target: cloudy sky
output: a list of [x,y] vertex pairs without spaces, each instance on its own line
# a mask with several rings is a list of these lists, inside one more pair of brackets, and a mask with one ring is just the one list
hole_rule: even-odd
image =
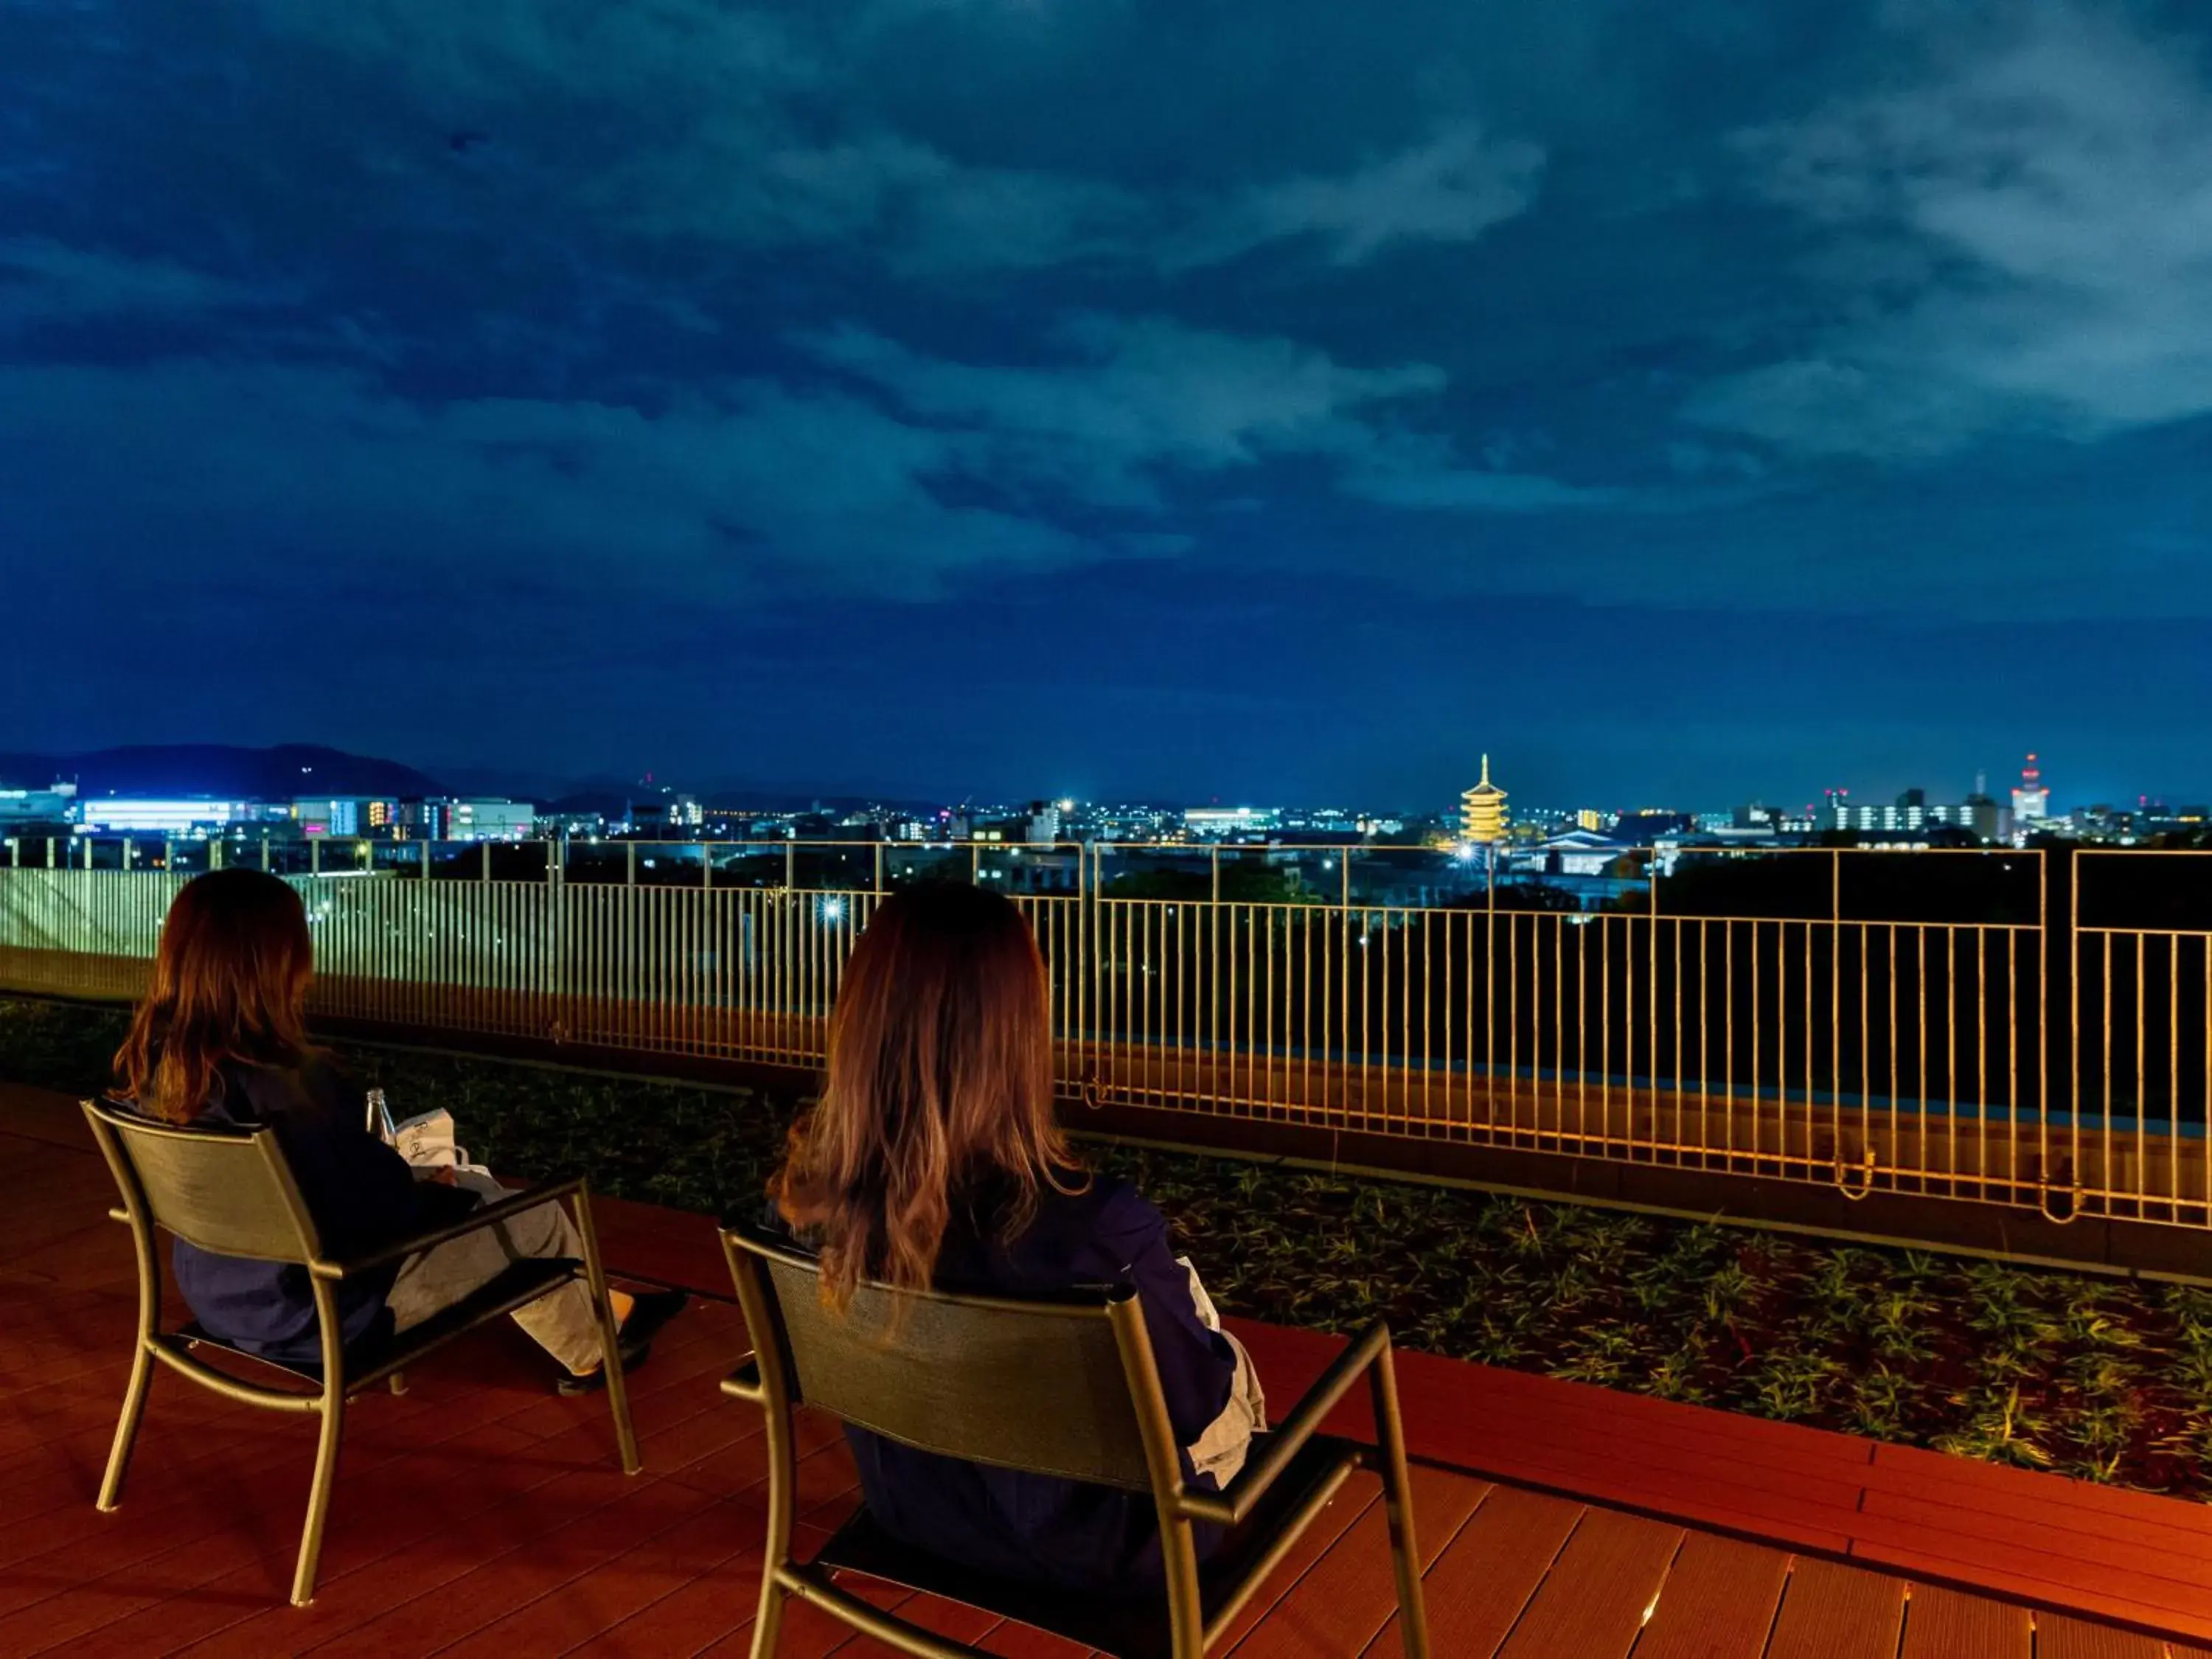
[[2039,748],[2062,800],[2212,793],[2212,23],[2197,0],[832,0],[757,9],[724,0],[0,1],[0,552],[9,620],[0,668],[0,750],[170,740],[329,742],[416,762],[904,788],[1434,803],[1463,787],[1484,749],[1518,799],[1613,805],[1802,799],[1826,783],[1952,798]]

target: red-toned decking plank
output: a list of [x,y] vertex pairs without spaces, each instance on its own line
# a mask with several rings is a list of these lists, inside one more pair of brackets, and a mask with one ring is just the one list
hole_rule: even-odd
[[[923,1595],[885,1597],[886,1604],[895,1607],[897,1617],[933,1634],[972,1645],[1002,1622],[996,1615],[967,1606]],[[833,1651],[845,1659],[899,1659],[898,1650],[872,1637],[856,1632]],[[857,1582],[842,1587],[863,1594],[868,1589]]]
[[1000,1659],[1087,1659],[1091,1651],[1080,1645],[1023,1625],[1003,1621],[975,1644]]
[[[290,1459],[303,1472],[312,1466],[313,1442],[302,1423],[234,1402],[165,1372],[157,1376],[125,1492],[124,1516],[137,1528],[157,1533],[156,1515],[179,1510],[204,1509],[207,1498],[189,1480],[195,1470],[229,1477],[241,1471],[271,1472]],[[380,1450],[439,1442],[496,1421],[538,1397],[481,1384],[450,1385],[460,1366],[500,1376],[508,1373],[499,1333],[483,1333],[436,1356],[416,1375],[410,1395],[397,1398],[375,1390],[352,1402],[341,1469],[371,1467]],[[99,1515],[91,1504],[112,1436],[112,1413],[120,1407],[120,1366],[112,1403],[79,1401],[79,1413],[99,1413],[103,1420],[72,1433],[66,1443],[76,1449],[74,1462],[58,1473],[70,1501],[34,1521],[0,1529],[0,1563],[30,1553],[20,1545],[40,1538],[40,1549],[55,1547],[102,1527],[118,1531],[118,1520]]]
[[1895,1659],[1903,1624],[1907,1586],[1904,1580],[1825,1561],[1800,1559],[1794,1564],[1768,1647],[1766,1659]]
[[[1578,1503],[1506,1486],[1495,1486],[1424,1575],[1424,1597],[1432,1653],[1485,1659],[1502,1644],[1540,1585],[1587,1509]],[[1401,1651],[1395,1613],[1366,1651],[1374,1659]]]
[[[265,1601],[191,1651],[255,1656],[276,1643],[302,1644],[312,1633],[325,1638],[390,1607],[410,1582],[410,1563],[428,1559],[422,1578],[447,1582],[509,1542],[533,1535],[547,1515],[578,1514],[586,1498],[577,1484],[592,1480],[594,1490],[608,1497],[625,1481],[611,1456],[611,1432],[603,1422],[579,1425],[508,1456],[486,1460],[452,1501],[428,1516],[399,1493],[389,1510],[356,1516],[355,1526],[341,1536],[344,1478],[333,1501],[331,1534],[314,1606],[303,1611]],[[633,1412],[647,1471],[652,1472],[665,1434],[718,1403],[697,1385],[712,1374],[720,1354],[703,1346],[692,1371],[654,1376],[661,1358],[634,1378]]]
[[[763,1568],[765,1517],[755,1517],[753,1535],[740,1548],[609,1628],[566,1650],[538,1650],[595,1656],[601,1659],[659,1659],[659,1655],[695,1653],[735,1630],[748,1627],[755,1613]],[[794,1548],[810,1557],[829,1540],[829,1531],[801,1523],[794,1530]]]
[[9,1134],[90,1151],[92,1144],[82,1109],[76,1098],[58,1091],[40,1089],[12,1082],[0,1082],[0,1130]]
[[2050,1571],[2079,1577],[2087,1583],[2112,1582],[2107,1575],[2168,1580],[2180,1596],[2196,1595],[2212,1612],[2212,1540],[2200,1541],[2184,1529],[2114,1520],[2109,1534],[2017,1517],[2012,1505],[1987,1509],[1967,1507],[1954,1501],[1937,1503],[1876,1490],[1865,1497],[1861,1534],[1870,1539],[1905,1544],[1915,1533],[1944,1543],[1941,1554],[1990,1553],[2000,1559],[2051,1564]]
[[[811,1604],[794,1601],[787,1604],[782,1618],[775,1659],[824,1659],[854,1639],[851,1628]],[[744,1624],[699,1651],[693,1659],[744,1659],[750,1654],[751,1622],[749,1617]],[[895,1609],[904,1602],[902,1596],[887,1603]]]
[[1695,1468],[1671,1469],[1625,1466],[1617,1459],[1576,1446],[1534,1443],[1523,1447],[1494,1442],[1481,1458],[1462,1465],[1482,1474],[1627,1508],[1652,1510],[1670,1519],[1750,1534],[1802,1547],[1842,1553],[1852,1540],[1857,1512],[1840,1490],[1822,1490],[1811,1498],[1800,1496],[1796,1486],[1781,1478],[1764,1487],[1700,1480]]
[[[750,1617],[758,1592],[765,1533],[765,1445],[758,1432],[686,1467],[707,1478],[690,1485],[664,1478],[659,1484],[689,1510],[674,1526],[640,1543],[617,1536],[615,1547],[560,1583],[556,1562],[538,1598],[455,1645],[453,1653],[559,1653],[624,1628],[632,1644],[657,1631],[652,1652],[677,1650],[670,1638],[686,1628],[696,1638],[679,1650],[692,1651]],[[815,1444],[800,1458],[798,1497],[802,1516],[822,1516],[854,1488],[856,1475],[840,1436],[817,1432]],[[828,1529],[801,1518],[796,1531],[800,1548],[810,1553],[828,1540]],[[477,1601],[478,1574],[452,1586],[454,1595]]]
[[2178,1530],[2193,1535],[2197,1548],[2212,1548],[2212,1506],[2105,1486],[2048,1473],[2014,1468],[1911,1447],[1877,1443],[1865,1479],[1869,1490],[1979,1509],[2043,1524],[2116,1536],[2129,1536],[2140,1528],[2147,1540],[2166,1548],[2191,1547],[2179,1540],[2154,1535]]
[[[0,1620],[0,1649],[16,1645],[21,1632],[35,1629],[42,1645],[88,1632],[149,1603],[167,1600],[238,1568],[266,1577],[271,1556],[289,1560],[295,1544],[313,1452],[304,1420],[256,1413],[270,1426],[248,1453],[217,1462],[164,1503],[132,1504],[127,1486],[124,1508],[109,1518],[97,1550],[98,1576],[87,1582],[83,1565],[87,1546],[76,1541],[16,1564],[12,1577],[32,1587],[47,1571],[59,1578],[50,1608],[36,1602]],[[362,1474],[419,1449],[404,1436],[375,1440],[363,1434],[341,1453],[340,1497],[334,1501],[333,1528],[341,1525],[347,1474]],[[426,1430],[419,1438],[427,1443],[471,1428],[473,1419],[459,1414],[441,1430]],[[355,1410],[361,1416],[380,1405],[404,1406],[387,1396],[370,1395]],[[169,1389],[190,1388],[172,1377]],[[611,1429],[601,1434],[611,1448]]]
[[[289,1540],[217,1577],[153,1601],[138,1609],[112,1620],[69,1644],[70,1659],[172,1651],[218,1633],[249,1618],[283,1606],[288,1595],[296,1532]],[[356,1517],[374,1526],[384,1516],[394,1527],[445,1499],[464,1498],[480,1469],[433,1448],[401,1456],[355,1480],[352,1487]],[[537,1443],[493,1427],[478,1437],[487,1455],[526,1455]],[[361,1549],[337,1547],[335,1540],[325,1547],[323,1571],[333,1576],[354,1565]]]
[[[21,1644],[21,1632],[42,1626],[44,1596],[67,1596],[82,1603],[94,1596],[126,1607],[146,1599],[142,1585],[175,1584],[172,1570],[180,1540],[201,1531],[246,1529],[260,1539],[264,1520],[283,1507],[304,1511],[307,1476],[314,1446],[303,1424],[278,1424],[209,1464],[191,1481],[170,1481],[157,1495],[133,1475],[118,1512],[101,1516],[89,1501],[52,1516],[47,1545],[38,1553],[21,1555],[8,1570],[9,1601],[15,1610],[0,1620],[0,1652]],[[373,1455],[354,1458],[357,1474],[374,1468],[389,1457]],[[82,1616],[90,1608],[81,1605],[71,1612]]]
[[[2036,1619],[2035,1659],[2166,1659],[2168,1645],[2157,1637],[2088,1623],[2054,1614],[2041,1614]],[[2202,1651],[2180,1644],[2171,1650],[2178,1656]]]
[[718,1224],[714,1218],[594,1194],[591,1206],[605,1260],[632,1277],[685,1288],[727,1301],[734,1291],[720,1244]]
[[[803,1601],[787,1599],[777,1646],[778,1659],[794,1653],[806,1659],[829,1654],[852,1652],[861,1639],[849,1625]],[[857,1597],[884,1610],[905,1615],[929,1616],[922,1598],[902,1587],[854,1577],[844,1580],[842,1585]],[[734,1659],[736,1655],[749,1653],[752,1637],[750,1618],[701,1650],[696,1659]],[[992,1616],[962,1608],[960,1622],[980,1632],[995,1622]]]
[[1637,1659],[1761,1659],[1788,1580],[1791,1559],[1785,1552],[1692,1530],[1687,1534],[1660,1590],[1652,1614],[1633,1650]]
[[1911,1595],[1899,1659],[2034,1659],[2035,1637],[2032,1618],[2027,1608],[1935,1586],[1916,1586]]
[[1227,1654],[1265,1620],[1371,1507],[1381,1503],[1380,1480],[1370,1474],[1354,1474],[1342,1486],[1238,1613],[1224,1626],[1214,1650]]
[[[1234,1650],[1238,1659],[1291,1659],[1295,1655],[1326,1659],[1361,1653],[1394,1616],[1395,1596],[1385,1509],[1379,1500],[1369,1507]],[[1491,1489],[1486,1484],[1457,1474],[1417,1466],[1411,1474],[1415,1536],[1424,1570],[1439,1556]]]
[[[609,1477],[586,1478],[568,1489],[548,1488],[544,1504],[532,1504],[526,1526],[501,1528],[465,1571],[358,1624],[323,1650],[333,1656],[426,1653],[448,1644],[605,1565],[640,1540],[647,1541],[711,1510],[715,1501],[693,1489],[666,1480],[629,1480],[614,1487]],[[741,1426],[702,1413],[664,1437],[662,1445],[688,1431],[702,1437],[685,1450],[698,1456],[743,1432]]]
[[[1519,1377],[1485,1404],[1496,1374],[1462,1363],[1406,1354],[1396,1360],[1409,1449],[1417,1457],[1628,1506],[1655,1509],[1675,1518],[1837,1553],[1849,1548],[1866,1443],[1800,1429],[1777,1437],[1780,1425],[1745,1421],[1749,1433],[1705,1437],[1732,1453],[1724,1457],[1698,1450],[1679,1433],[1681,1413],[1697,1410],[1541,1378]],[[1250,1348],[1273,1395],[1286,1382],[1292,1399],[1343,1346],[1340,1339],[1231,1322]],[[1331,1416],[1331,1431],[1372,1438],[1365,1406],[1353,1399]],[[1786,1448],[1787,1467],[1763,1469],[1743,1455],[1748,1443]],[[1465,1378],[1462,1399],[1447,1401],[1442,1383],[1455,1373]],[[1518,1410],[1522,1399],[1543,1402],[1545,1409]],[[1808,1455],[1830,1440],[1837,1446]]]
[[1592,1509],[1585,1513],[1543,1584],[1539,1587],[1500,1650],[1503,1659],[1620,1659],[1628,1653],[1682,1543],[1683,1528],[1615,1511]]
[[[1744,1462],[1765,1470],[1791,1468],[1832,1480],[1856,1480],[1872,1456],[1872,1443],[1855,1437],[1548,1377],[1401,1351],[1394,1356],[1403,1413],[1418,1423],[1415,1455],[1454,1462],[1452,1438],[1490,1407],[1520,1421],[1543,1421],[1571,1433],[1589,1428],[1653,1445],[1679,1448],[1725,1462]],[[1249,1348],[1271,1382],[1295,1397],[1342,1348],[1343,1340],[1322,1333],[1231,1319],[1226,1322]],[[1356,1394],[1331,1424],[1332,1431],[1372,1437],[1364,1396]]]
[[2036,1567],[2016,1564],[2003,1566],[1983,1555],[1961,1561],[1920,1548],[1898,1547],[1863,1539],[1855,1543],[1851,1557],[1910,1576],[1949,1581],[1999,1596],[2130,1625],[2142,1626],[2197,1640],[2212,1639],[2212,1619],[2161,1603],[2136,1601],[2122,1590],[2108,1589],[2075,1581],[2058,1582],[2036,1576]]
[[1918,1571],[1936,1559],[1950,1564],[1943,1576],[1976,1584],[1989,1584],[1988,1574],[2003,1575],[2016,1583],[2031,1581],[2041,1586],[2040,1596],[2071,1604],[2083,1598],[2104,1597],[2196,1622],[2188,1628],[2212,1631],[2212,1587],[2185,1583],[2170,1576],[2171,1559],[2160,1556],[2150,1561],[2154,1571],[2109,1562],[2090,1562],[1994,1540],[1975,1532],[1942,1530],[1920,1520],[1899,1524],[1870,1508],[1857,1527],[1851,1553],[1854,1558],[1903,1562],[1910,1559]]
[[[411,1436],[404,1425],[374,1440],[363,1434],[343,1451],[325,1547],[325,1586],[343,1566],[343,1553],[331,1546],[356,1525],[365,1536],[379,1524],[378,1504],[413,1534],[424,1529],[414,1489],[442,1477],[455,1440],[493,1455],[477,1462],[479,1486],[498,1490],[503,1484],[543,1482],[554,1474],[538,1462],[544,1454],[587,1458],[613,1472],[613,1431],[605,1422],[576,1428],[572,1440],[559,1444],[513,1429],[514,1401],[510,1395],[502,1402],[509,1415],[485,1428],[461,1413],[441,1425],[422,1422]],[[158,1602],[184,1599],[161,1628],[180,1641],[219,1629],[230,1620],[207,1618],[206,1610],[246,1597],[248,1613],[266,1604],[264,1596],[283,1601],[303,1508],[313,1447],[296,1424],[291,1429],[291,1455],[240,1508],[223,1516],[223,1529],[148,1559],[116,1582],[116,1589]],[[635,1414],[641,1437],[653,1437],[657,1428],[654,1395],[642,1391]],[[364,1484],[363,1477],[398,1462],[413,1473],[394,1484]],[[188,1537],[204,1528],[161,1528],[161,1540],[174,1545],[179,1529]]]

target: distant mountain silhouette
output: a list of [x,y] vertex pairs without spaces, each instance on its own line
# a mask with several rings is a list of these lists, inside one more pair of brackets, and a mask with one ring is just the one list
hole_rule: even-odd
[[57,781],[76,781],[82,795],[205,795],[221,798],[285,799],[323,794],[416,797],[445,793],[438,781],[399,763],[313,745],[283,745],[264,749],[204,744],[127,746],[76,754],[0,753],[0,787],[42,788]]
[[[76,781],[83,795],[203,796],[278,800],[325,794],[417,797],[448,794],[504,797],[528,800],[554,811],[620,812],[628,804],[653,799],[653,788],[601,775],[566,776],[514,768],[453,764],[435,776],[400,763],[316,745],[289,744],[263,750],[213,744],[122,746],[75,754],[0,753],[0,787],[44,788],[57,781]],[[918,807],[929,800],[924,791],[866,779],[818,782],[724,778],[676,783],[675,787],[713,807],[777,811],[803,810],[815,805],[835,813],[872,804]]]

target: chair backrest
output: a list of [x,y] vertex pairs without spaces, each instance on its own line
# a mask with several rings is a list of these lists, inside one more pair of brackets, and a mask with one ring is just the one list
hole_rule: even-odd
[[143,1211],[143,1219],[210,1253],[291,1262],[310,1261],[319,1255],[319,1240],[271,1129],[216,1126],[185,1127],[156,1123],[110,1103],[86,1101],[83,1109],[131,1211]]
[[823,1307],[815,1261],[750,1228],[731,1231],[732,1268],[759,1289],[771,1329],[752,1331],[763,1369],[781,1360],[797,1400],[907,1445],[963,1460],[1146,1492],[1153,1489],[1119,1322],[1141,1327],[1132,1289],[1109,1286],[1030,1298],[904,1292],[865,1283],[842,1315]]

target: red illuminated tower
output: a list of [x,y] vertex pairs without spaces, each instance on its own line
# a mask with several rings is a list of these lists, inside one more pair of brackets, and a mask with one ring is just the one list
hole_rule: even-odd
[[2021,827],[2045,819],[2048,815],[2050,789],[2042,781],[2036,753],[2029,753],[2022,770],[2020,782],[2011,792],[2014,823]]

